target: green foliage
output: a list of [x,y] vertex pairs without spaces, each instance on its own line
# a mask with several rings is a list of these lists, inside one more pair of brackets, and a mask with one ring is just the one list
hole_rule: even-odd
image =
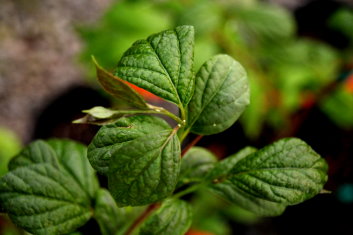
[[158,235],[166,234],[175,235],[185,234],[190,226],[191,222],[192,212],[189,204],[181,200],[172,199],[170,200],[165,200],[161,207],[147,219],[144,223],[141,228],[140,234],[143,235],[155,234]]
[[[103,125],[87,148],[81,144],[67,140],[34,141],[8,163],[10,172],[0,179],[0,208],[7,213],[15,224],[34,234],[59,234],[73,232],[92,218],[96,219],[103,234],[164,234],[181,235],[187,232],[192,223],[192,206],[180,197],[198,190],[210,190],[239,207],[228,213],[247,213],[249,220],[264,216],[280,215],[287,206],[299,203],[319,193],[327,179],[327,163],[303,141],[293,138],[283,139],[259,150],[249,147],[221,161],[205,149],[198,147],[192,148],[182,157],[181,144],[190,132],[205,135],[216,134],[229,128],[239,117],[249,103],[249,87],[246,72],[240,64],[228,55],[218,55],[208,59],[195,76],[193,60],[194,30],[192,26],[180,26],[173,30],[166,30],[134,43],[123,55],[115,70],[118,77],[100,67],[95,61],[98,80],[105,89],[116,98],[124,100],[132,106],[122,110],[115,110],[102,107],[96,107],[85,111],[88,115],[77,122],[99,123]],[[124,82],[131,82],[179,106],[180,114],[176,115],[165,109],[148,104]],[[94,170],[108,178],[108,190],[99,187]],[[218,223],[213,227],[221,231],[228,231],[221,219],[217,214]],[[141,211],[135,206],[148,206],[147,210],[136,217]],[[162,119],[163,115],[174,120],[169,123]],[[146,114],[161,114],[155,116]]]
[[186,125],[190,128],[192,132],[202,135],[209,135],[221,132],[230,127],[239,117],[249,103],[249,91],[246,73],[242,66],[232,58],[226,55],[218,55],[207,61],[200,69],[196,76],[195,92],[189,106],[189,121]]
[[[11,160],[9,165],[10,172],[0,179],[0,204],[3,211],[7,212],[14,223],[32,233],[37,234],[60,234],[70,232],[81,226],[88,221],[91,216],[91,196],[95,194],[97,180],[94,175],[93,169],[91,168],[85,155],[85,147],[80,144],[63,140],[52,140],[49,144],[42,141],[38,141],[34,142],[24,149],[21,153]],[[77,165],[71,165],[72,161]]]
[[338,87],[333,93],[332,95],[327,97],[323,99],[320,105],[322,109],[336,124],[342,128],[347,129],[349,129],[353,127],[353,97],[352,92],[348,91],[341,87]]
[[234,160],[238,158],[233,167],[227,174],[217,178],[216,183],[211,188],[232,202],[237,203],[244,208],[260,215],[268,216],[272,216],[281,214],[286,206],[297,204],[312,197],[320,192],[324,184],[327,180],[327,163],[305,143],[299,139],[291,138],[281,140],[258,151],[251,153],[253,150],[248,151],[249,155],[244,154],[246,150],[243,150]]
[[120,60],[116,71],[116,75],[132,83],[176,104],[180,107],[187,105],[191,98],[194,88],[193,62],[194,34],[194,29],[190,26],[175,27],[175,30],[168,30],[151,36],[144,40],[140,40],[134,43],[124,54]]

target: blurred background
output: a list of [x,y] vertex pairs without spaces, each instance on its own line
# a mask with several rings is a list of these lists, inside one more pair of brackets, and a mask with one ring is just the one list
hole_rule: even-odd
[[[329,194],[322,194],[297,206],[289,207],[282,216],[274,218],[260,218],[234,205],[230,205],[207,192],[200,192],[188,197],[195,209],[194,222],[188,235],[273,234],[353,234],[353,18],[353,1],[349,0],[262,0],[123,0],[119,1],[105,0],[40,0],[0,0],[0,176],[6,173],[8,160],[24,145],[38,138],[60,137],[73,139],[88,144],[98,129],[95,125],[71,125],[72,120],[82,117],[81,110],[99,105],[107,107],[117,104],[96,84],[94,67],[89,56],[94,55],[105,68],[113,70],[123,52],[136,40],[145,38],[151,34],[183,24],[193,25],[196,30],[195,71],[209,58],[218,53],[227,53],[243,64],[249,76],[251,88],[251,104],[236,124],[223,133],[203,138],[198,145],[208,148],[221,159],[249,145],[260,148],[280,138],[291,136],[303,139],[329,163],[329,180],[324,188],[333,192]],[[3,215],[0,219],[0,234],[23,234]],[[150,102],[176,109],[153,95],[139,90]],[[76,234],[94,234],[95,224],[90,223]]]

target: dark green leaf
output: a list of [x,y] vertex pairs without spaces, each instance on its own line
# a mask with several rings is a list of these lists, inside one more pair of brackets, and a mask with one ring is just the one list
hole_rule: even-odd
[[121,230],[124,226],[126,222],[127,216],[126,208],[118,208],[114,200],[108,190],[100,189],[97,193],[96,201],[95,206],[95,214],[94,216],[100,226],[101,232],[104,235],[116,234],[118,230]]
[[30,165],[42,163],[48,163],[54,166],[59,167],[58,162],[58,160],[54,151],[45,141],[41,140],[36,140],[38,141],[33,142],[22,150],[21,152],[12,159],[11,160],[9,164],[9,169],[10,171],[15,169],[18,167],[28,166]]
[[35,234],[62,234],[74,231],[88,221],[91,215],[90,204],[90,200],[87,195],[69,174],[48,163],[43,163],[39,164],[34,164],[23,167],[18,167],[5,175],[0,181],[0,206],[7,212],[14,223],[28,231]]
[[218,193],[233,202],[257,214],[268,216],[277,215],[283,212],[286,206],[296,204],[308,199],[319,193],[327,179],[327,165],[325,161],[304,142],[295,138],[289,138],[281,140],[258,151],[238,161],[230,172],[228,177],[220,183],[214,184],[212,188]]
[[113,153],[124,145],[128,144],[132,141],[140,137],[147,135],[152,132],[156,132],[156,133],[170,129],[170,126],[165,122],[161,119],[153,116],[142,115],[144,116],[134,116],[122,118],[113,124],[107,125],[102,127],[96,135],[88,147],[88,158],[94,168],[99,172],[103,174],[108,173],[111,159]]
[[188,126],[192,132],[202,135],[207,135],[219,133],[230,127],[239,117],[249,103],[249,90],[246,72],[240,64],[230,57],[226,55],[217,55],[205,63],[200,69],[196,76],[195,92],[189,105],[189,121]]
[[237,162],[241,160],[246,157],[252,153],[256,152],[256,148],[250,147],[245,147],[235,154],[232,155],[220,161],[215,164],[213,169],[207,174],[207,179],[211,180],[215,180],[218,181],[223,179],[221,178],[227,177],[231,170],[233,169]]
[[205,175],[212,169],[217,160],[217,159],[212,153],[205,149],[201,147],[193,147],[188,151],[182,159],[178,185],[178,187],[182,185],[195,182],[199,182],[203,180]]
[[87,147],[77,142],[66,140],[56,139],[52,139],[47,142],[54,150],[57,155],[58,160],[65,169],[77,182],[81,186],[82,190],[86,191],[90,198],[95,198],[96,193],[99,187],[98,180],[96,176],[95,172],[91,166],[87,158]]
[[191,207],[185,202],[180,200],[166,200],[159,209],[148,218],[143,224],[140,231],[140,235],[162,235],[166,234],[171,235],[184,235],[188,230],[191,225],[192,215]]
[[[151,127],[149,133],[141,135],[137,139],[133,134],[130,138],[135,138],[122,146],[111,153],[111,159],[109,168],[108,181],[109,189],[117,202],[118,206],[125,206],[129,205],[133,206],[144,205],[158,201],[168,196],[174,191],[178,178],[180,167],[180,145],[178,137],[175,135],[176,131],[169,128],[163,128],[166,124],[160,125],[162,120],[155,119],[155,123]],[[125,135],[125,139],[129,137]]]
[[147,105],[144,99],[124,81],[121,79],[115,76],[102,68],[93,57],[93,62],[95,63],[98,80],[102,86],[106,91],[112,95],[117,98],[125,101],[133,106],[137,108],[143,109],[147,109]]
[[186,105],[190,100],[193,93],[194,85],[193,62],[194,30],[192,26],[181,26],[171,30],[167,30],[151,36],[144,40],[140,40],[134,43],[131,48],[126,51],[120,60],[116,72],[117,76],[140,87],[145,89],[154,94],[179,105]]

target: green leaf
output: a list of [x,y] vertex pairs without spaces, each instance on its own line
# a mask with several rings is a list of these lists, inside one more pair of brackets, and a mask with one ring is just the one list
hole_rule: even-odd
[[245,147],[235,154],[232,155],[216,163],[213,168],[207,175],[207,179],[219,181],[228,176],[228,175],[237,163],[239,161],[251,154],[257,151],[257,149],[252,147]]
[[81,186],[82,190],[86,191],[90,198],[95,198],[99,185],[95,172],[91,166],[87,158],[87,147],[77,142],[72,141],[70,140],[52,139],[47,142],[53,149],[57,155],[58,160],[68,173],[69,172],[79,185]]
[[116,122],[112,124],[108,125],[102,127],[93,139],[91,143],[88,147],[88,158],[92,166],[99,172],[106,175],[109,171],[109,166],[111,166],[111,159],[113,154],[117,154],[115,152],[124,145],[130,144],[131,141],[149,134],[152,132],[156,132],[156,133],[170,129],[170,126],[166,122],[159,118],[153,116],[142,115],[138,116],[134,116],[122,118]]
[[262,216],[272,216],[281,214],[286,206],[297,204],[314,196],[320,192],[324,184],[327,180],[327,165],[325,161],[304,142],[295,138],[287,138],[276,142],[262,149],[247,156],[236,163],[233,169],[229,172],[229,176],[220,183],[212,185],[213,190],[222,196],[244,208]]
[[192,214],[191,207],[185,202],[181,200],[166,200],[158,210],[154,213],[143,223],[140,231],[140,235],[151,235],[149,234],[158,235],[166,234],[171,235],[184,235],[188,230],[191,225],[192,219]]
[[144,109],[148,107],[144,99],[124,81],[105,70],[98,64],[94,57],[92,57],[92,59],[96,67],[96,71],[98,79],[99,82],[106,91],[115,97],[119,99],[123,100],[128,103],[137,108]]
[[54,151],[45,141],[41,140],[38,140],[31,143],[31,144],[27,146],[17,155],[9,162],[9,169],[10,171],[15,169],[19,167],[27,166],[35,164],[44,163],[48,163],[54,166],[59,167],[58,160]]
[[106,235],[115,234],[118,230],[118,229],[122,227],[125,221],[126,217],[125,208],[118,208],[114,200],[108,190],[100,189],[97,193],[96,201],[95,206],[95,214],[94,216],[98,223],[100,227],[102,235]]
[[201,147],[193,147],[188,151],[182,159],[181,163],[181,167],[179,177],[178,187],[182,185],[197,182],[203,181],[205,175],[211,170],[216,162],[217,162],[217,158],[213,154],[207,150]]
[[42,140],[35,141],[26,147],[9,162],[9,169],[13,170],[17,168],[36,164],[47,163],[59,169],[60,168],[67,171],[77,182],[81,187],[82,190],[86,191],[90,198],[95,198],[95,194],[98,187],[98,182],[95,173],[86,156],[87,154],[87,150],[86,146],[76,142],[68,140],[53,139],[46,142]]
[[145,209],[145,207],[129,207],[119,208],[108,190],[103,189],[99,189],[97,194],[94,213],[94,217],[97,221],[100,227],[102,235],[112,235],[110,234],[120,235],[125,234],[126,231],[137,218]]
[[191,132],[202,135],[209,135],[221,132],[230,127],[239,117],[249,103],[249,90],[247,77],[245,71],[241,65],[228,55],[217,55],[205,63],[200,69],[196,76],[195,92],[188,107],[189,113],[189,121],[188,126]]
[[194,88],[193,59],[194,31],[193,26],[180,26],[172,30],[167,30],[153,35],[144,40],[140,40],[134,43],[131,48],[126,51],[120,60],[116,71],[116,75],[127,81],[147,90],[152,93],[176,104],[180,107],[184,107],[190,100],[192,96]]
[[23,167],[18,167],[10,172],[0,179],[0,206],[7,212],[14,223],[28,231],[35,234],[61,234],[68,233],[73,231],[87,222],[91,216],[90,201],[86,194],[72,177],[67,173],[48,163],[42,163],[40,164],[34,164]]
[[165,128],[166,123],[161,119],[155,118],[147,133],[142,133],[138,128],[138,138],[135,134],[124,136],[123,142],[130,137],[130,141],[119,148],[114,148],[117,150],[111,152],[111,159],[109,168],[108,181],[109,189],[117,202],[118,206],[136,206],[149,204],[160,200],[170,195],[174,191],[178,178],[180,167],[180,143],[176,133],[176,129]]

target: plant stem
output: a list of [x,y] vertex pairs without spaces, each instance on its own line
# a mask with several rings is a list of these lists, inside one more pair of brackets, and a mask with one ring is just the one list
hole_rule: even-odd
[[137,218],[125,233],[124,235],[131,235],[136,228],[150,215],[153,211],[160,207],[160,205],[159,203],[155,203],[150,205],[149,205],[147,209]]
[[181,157],[183,157],[189,149],[195,145],[200,141],[203,136],[201,135],[199,135],[190,143],[182,150]]
[[184,190],[179,192],[174,195],[173,194],[173,198],[179,198],[183,196],[193,192],[197,190],[201,187],[204,186],[204,183],[199,183],[201,184],[196,184]]

